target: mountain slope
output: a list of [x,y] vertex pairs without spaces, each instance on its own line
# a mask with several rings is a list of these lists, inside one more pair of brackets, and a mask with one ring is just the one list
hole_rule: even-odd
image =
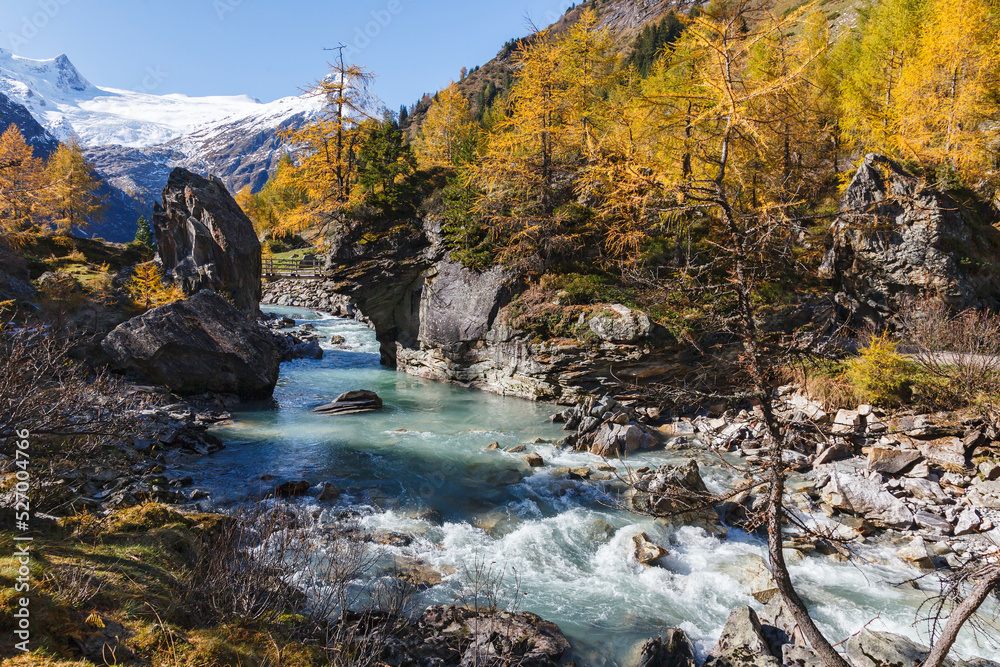
[[0,50],[0,99],[2,118],[30,128],[41,149],[52,151],[58,141],[77,135],[105,183],[109,204],[105,219],[88,232],[116,242],[132,239],[138,215],[149,215],[171,170],[179,165],[205,175],[216,175],[234,192],[247,186],[256,191],[262,187],[285,151],[279,135],[283,130],[299,128],[321,110],[322,100],[310,94],[263,103],[246,96],[190,97],[176,94],[158,95],[95,86],[82,76],[65,54],[49,60],[31,60]]

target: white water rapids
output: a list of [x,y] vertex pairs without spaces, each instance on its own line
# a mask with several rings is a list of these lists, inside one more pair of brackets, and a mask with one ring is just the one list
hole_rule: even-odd
[[[387,555],[424,560],[445,574],[444,581],[421,594],[421,604],[453,603],[462,590],[464,572],[477,558],[519,579],[520,607],[557,624],[570,639],[577,665],[623,665],[638,644],[670,627],[684,628],[703,657],[717,638],[731,609],[741,605],[762,606],[745,591],[745,567],[766,553],[761,539],[731,528],[723,538],[692,526],[673,527],[614,508],[615,500],[596,482],[570,480],[552,471],[562,467],[595,467],[605,462],[589,454],[559,451],[551,443],[527,444],[538,438],[553,441],[565,434],[545,420],[555,407],[437,384],[381,368],[374,333],[358,323],[294,309],[265,307],[267,311],[310,321],[327,342],[334,333],[347,339],[342,347],[323,343],[327,355],[320,361],[301,360],[284,365],[273,405],[235,414],[233,424],[215,430],[227,443],[227,448],[188,467],[197,484],[223,506],[276,483],[260,481],[262,475],[336,485],[344,494],[335,502],[322,504],[328,511],[359,510],[364,528],[414,535],[410,545],[378,547]],[[791,565],[792,576],[822,628],[837,643],[866,625],[927,641],[925,625],[916,622],[918,607],[936,588],[934,581],[897,585],[921,574],[882,547],[883,565],[853,565],[825,556],[811,556]],[[383,412],[336,417],[311,414],[310,409],[350,389],[374,389],[387,404]],[[641,531],[670,551],[661,568],[641,566],[630,557],[631,537]],[[546,460],[544,468],[530,469],[519,455],[485,449],[494,441],[505,447],[523,443]],[[962,657],[992,657],[993,649],[966,631],[955,649]],[[628,464],[655,466],[685,460],[676,453],[658,452],[634,456]],[[722,489],[730,474],[702,459],[702,473],[711,488]]]

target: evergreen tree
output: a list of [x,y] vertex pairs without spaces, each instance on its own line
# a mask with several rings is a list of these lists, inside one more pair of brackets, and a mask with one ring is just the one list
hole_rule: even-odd
[[398,118],[398,122],[401,126],[405,124],[409,117],[409,113],[408,108],[405,104],[400,107]]
[[151,251],[155,250],[155,238],[150,223],[145,216],[141,216],[137,222],[137,229],[133,243]]
[[388,117],[381,121],[369,120],[361,126],[357,154],[359,166],[358,175],[358,183],[362,188],[366,202],[387,210],[396,206],[399,202],[400,194],[397,182],[399,178],[412,172],[416,166],[416,160],[411,147],[405,143],[403,135]]

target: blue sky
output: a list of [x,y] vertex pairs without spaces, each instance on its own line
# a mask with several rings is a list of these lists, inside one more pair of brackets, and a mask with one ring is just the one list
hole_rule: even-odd
[[331,55],[321,49],[343,43],[349,46],[353,60],[377,74],[376,91],[390,107],[412,103],[424,92],[433,92],[457,77],[462,66],[471,68],[492,58],[507,40],[527,33],[526,16],[540,26],[550,24],[572,3],[568,0],[463,1],[455,0],[376,0],[372,1],[318,0],[1,0],[0,5],[0,48],[31,58],[50,58],[65,52],[83,75],[96,85],[166,94],[211,95],[247,94],[265,101],[299,93],[302,87],[323,75]]

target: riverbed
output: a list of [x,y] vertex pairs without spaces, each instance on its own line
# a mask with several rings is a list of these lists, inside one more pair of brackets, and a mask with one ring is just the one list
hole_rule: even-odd
[[[684,629],[702,656],[713,646],[731,610],[741,605],[762,606],[746,590],[747,568],[766,555],[763,540],[731,528],[723,534],[693,526],[671,526],[623,511],[601,481],[571,480],[558,468],[603,466],[606,462],[588,454],[558,450],[553,443],[565,433],[546,419],[558,408],[419,379],[381,367],[374,333],[360,323],[297,309],[264,307],[268,311],[310,322],[327,342],[334,334],[346,340],[338,346],[324,341],[325,359],[285,363],[273,401],[234,413],[234,421],[214,431],[228,443],[226,449],[191,465],[186,472],[223,507],[273,487],[277,481],[304,479],[315,485],[330,481],[343,493],[338,500],[321,504],[326,513],[354,512],[365,529],[409,535],[408,544],[380,546],[384,557],[423,561],[443,574],[443,582],[420,593],[419,605],[454,603],[466,587],[469,570],[477,560],[502,572],[518,607],[557,624],[571,641],[577,666],[625,665],[638,643],[672,626]],[[931,579],[905,584],[921,572],[896,559],[887,547],[871,547],[874,564],[849,564],[828,556],[811,556],[791,565],[792,576],[822,629],[838,643],[871,622],[870,629],[892,631],[926,642],[923,625],[915,623],[918,607],[936,587]],[[387,407],[378,413],[332,417],[312,414],[310,409],[354,388],[377,391]],[[671,553],[656,567],[642,566],[629,555],[633,536],[642,531]],[[688,452],[654,452],[631,457],[631,467],[681,462],[694,455]],[[700,463],[708,486],[717,491],[730,483],[730,473],[703,454]],[[990,655],[992,649],[966,633],[956,647],[962,657]],[[546,465],[531,469],[522,457],[531,451],[541,455]],[[500,450],[526,444],[522,454]],[[298,502],[320,505],[313,497]]]

